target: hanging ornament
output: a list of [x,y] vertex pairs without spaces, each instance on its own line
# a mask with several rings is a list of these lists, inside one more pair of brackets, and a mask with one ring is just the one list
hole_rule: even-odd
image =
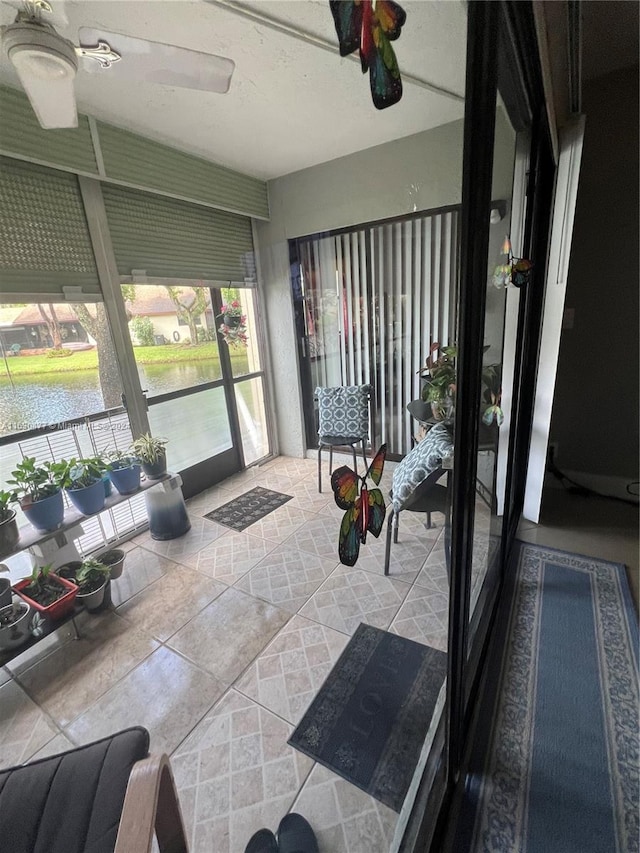
[[533,263],[529,260],[524,258],[515,258],[513,255],[511,241],[507,234],[503,243],[500,254],[505,260],[497,265],[494,270],[492,281],[493,285],[498,289],[504,288],[511,284],[519,288],[529,283]]

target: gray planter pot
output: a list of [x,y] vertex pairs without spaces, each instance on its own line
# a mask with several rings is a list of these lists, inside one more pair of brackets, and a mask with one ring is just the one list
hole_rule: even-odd
[[122,549],[113,549],[98,556],[97,559],[105,565],[110,567],[110,577],[112,581],[119,578],[122,574],[126,554]]
[[106,586],[108,578],[99,588],[89,593],[85,594],[79,591],[76,597],[77,602],[85,607],[89,612],[99,609],[103,602]]
[[19,539],[19,530],[17,524],[15,510],[9,510],[10,516],[3,521],[0,521],[0,558],[10,555],[14,550],[18,543]]
[[[23,600],[18,600],[5,607],[0,609],[0,651],[5,651],[18,647],[28,641],[31,637],[30,629],[31,619],[31,609],[27,602]],[[2,621],[9,616],[13,617],[14,621],[10,624],[2,625]]]

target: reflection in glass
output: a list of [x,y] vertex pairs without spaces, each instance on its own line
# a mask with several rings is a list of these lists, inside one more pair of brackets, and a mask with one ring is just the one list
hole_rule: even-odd
[[231,433],[223,387],[198,392],[149,406],[149,420],[152,434],[168,439],[167,455],[170,469],[174,471],[180,471],[216,455],[232,447]]
[[235,384],[235,392],[245,465],[249,465],[266,456],[269,452],[263,380],[259,377]]
[[[244,324],[245,329],[243,342],[229,346],[229,352],[231,359],[232,376],[236,377],[259,372],[261,368],[258,340],[258,317],[256,309],[256,293],[254,289],[248,288],[224,288],[222,292],[223,303],[237,302],[242,312],[241,317],[245,317]],[[223,322],[225,318],[217,318]]]
[[[498,476],[498,461],[500,449],[508,443],[508,422],[505,418],[503,408],[510,398],[510,388],[506,387],[507,377],[512,377],[515,329],[506,326],[507,302],[514,297],[512,285],[506,286],[506,278],[502,274],[508,258],[504,251],[510,247],[516,135],[500,102],[497,107],[492,189],[493,207],[491,211],[487,265],[487,287],[484,334],[485,351],[483,361],[477,468],[470,616],[472,620],[483,586],[487,589],[496,582],[502,532],[504,479]],[[519,204],[520,195],[514,200]]]

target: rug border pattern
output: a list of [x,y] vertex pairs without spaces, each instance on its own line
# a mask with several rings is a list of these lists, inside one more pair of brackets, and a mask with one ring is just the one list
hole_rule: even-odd
[[577,555],[564,551],[522,543],[518,568],[520,580],[511,606],[509,640],[500,677],[502,690],[492,735],[491,761],[481,788],[476,815],[473,849],[516,853],[526,846],[526,813],[535,702],[536,667],[542,584],[547,563],[551,563],[590,575],[594,596],[594,615],[599,652],[598,666],[603,693],[605,729],[612,782],[611,794],[618,851],[638,852],[638,813],[637,806],[639,786],[638,759],[638,674],[635,659],[624,651],[635,646],[622,581],[623,565],[598,558]]

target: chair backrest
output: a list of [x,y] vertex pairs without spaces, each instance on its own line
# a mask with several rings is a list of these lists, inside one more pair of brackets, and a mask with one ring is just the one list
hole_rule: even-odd
[[318,432],[320,437],[333,436],[366,440],[369,436],[369,404],[372,388],[369,384],[360,386],[318,387],[315,391],[315,397],[318,402],[319,426]]

